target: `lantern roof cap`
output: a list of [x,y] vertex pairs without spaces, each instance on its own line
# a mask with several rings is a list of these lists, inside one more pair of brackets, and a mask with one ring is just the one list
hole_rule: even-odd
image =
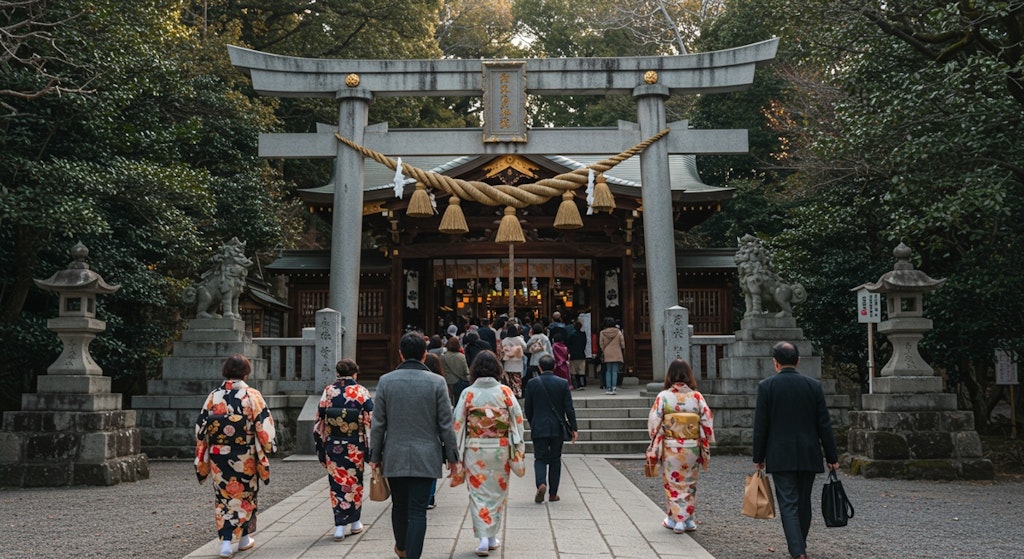
[[80,241],[72,247],[70,252],[73,259],[66,268],[57,272],[46,280],[34,279],[35,284],[40,288],[49,291],[61,292],[66,291],[82,291],[99,294],[111,294],[117,292],[121,286],[107,284],[100,275],[89,269],[89,265],[85,261],[89,251]]
[[902,242],[892,251],[897,260],[892,270],[882,275],[877,282],[864,284],[853,290],[866,289],[871,293],[909,292],[929,292],[942,287],[947,279],[934,279],[930,277],[923,271],[915,269],[909,259],[913,251]]

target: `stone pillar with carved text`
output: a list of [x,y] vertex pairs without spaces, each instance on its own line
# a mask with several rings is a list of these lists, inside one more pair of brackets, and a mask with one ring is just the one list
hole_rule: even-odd
[[688,321],[688,308],[676,305],[664,310],[665,369],[661,371],[654,371],[653,380],[646,388],[647,393],[656,394],[663,389],[663,384],[669,364],[676,359],[690,360],[690,339],[692,327]]
[[[316,333],[316,344],[314,361],[315,365],[315,390],[321,390],[336,380],[336,363],[345,356],[344,349],[344,327],[341,313],[329,308],[316,311],[315,315]],[[350,358],[354,359],[354,354]]]

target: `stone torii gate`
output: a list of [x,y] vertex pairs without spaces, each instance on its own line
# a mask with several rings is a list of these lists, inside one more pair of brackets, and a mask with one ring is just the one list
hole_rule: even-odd
[[[564,155],[607,155],[619,153],[668,128],[670,133],[640,153],[644,232],[655,379],[665,372],[668,358],[688,358],[688,347],[680,351],[666,348],[664,312],[678,303],[668,154],[731,154],[748,152],[747,130],[692,130],[686,121],[666,123],[665,100],[672,94],[708,94],[743,90],[753,82],[755,67],[774,58],[779,40],[775,39],[727,50],[674,56],[505,60],[369,60],[313,59],[275,55],[229,45],[231,62],[250,76],[256,92],[271,96],[333,98],[339,103],[338,135],[388,156]],[[355,356],[358,297],[364,173],[364,156],[340,142],[332,133],[262,134],[259,141],[259,156],[274,158],[335,158],[335,187],[328,305],[340,313],[345,334],[341,355]],[[375,96],[483,96],[484,129],[420,129],[388,130],[385,125],[368,126],[368,107]],[[622,123],[616,128],[527,128],[526,95],[632,95],[637,101],[637,123]]]

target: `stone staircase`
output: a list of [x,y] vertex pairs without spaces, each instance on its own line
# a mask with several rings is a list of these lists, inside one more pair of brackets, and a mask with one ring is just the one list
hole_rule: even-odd
[[[636,455],[639,459],[643,455],[650,442],[647,432],[647,418],[655,398],[637,394],[631,395],[622,391],[616,396],[604,395],[595,387],[590,395],[590,390],[573,392],[573,400],[579,431],[578,441],[574,444],[566,443],[563,447],[563,454],[595,454]],[[533,453],[529,425],[526,426],[527,453]]]

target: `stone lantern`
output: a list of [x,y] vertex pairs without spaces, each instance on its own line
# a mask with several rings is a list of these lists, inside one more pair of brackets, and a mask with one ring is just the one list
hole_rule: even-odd
[[874,393],[861,395],[862,410],[850,412],[850,429],[848,433],[848,461],[851,473],[872,477],[888,477],[912,479],[992,479],[995,473],[991,462],[983,458],[980,439],[973,427],[973,413],[957,410],[956,395],[943,392],[943,381],[918,353],[918,344],[924,334],[932,329],[932,320],[923,317],[923,295],[942,287],[946,280],[933,279],[910,263],[911,250],[901,242],[893,252],[897,260],[892,271],[883,274],[877,282],[864,284],[853,290],[863,289],[886,295],[888,318],[877,330],[888,337],[892,347],[892,356],[874,381]]
[[122,410],[121,395],[110,392],[111,378],[102,375],[102,370],[91,357],[89,346],[94,337],[105,330],[105,323],[96,318],[96,295],[115,293],[121,286],[108,284],[84,262],[89,250],[79,242],[71,250],[73,261],[48,279],[35,281],[39,288],[59,293],[59,316],[48,321],[48,328],[57,333],[63,344],[62,354],[37,381],[37,392],[22,394],[22,411],[4,413],[3,429],[0,433],[0,485],[23,486],[109,485],[149,478],[148,459],[141,451],[141,440],[134,410]]
[[[901,242],[893,251],[896,261],[892,270],[882,275],[877,282],[864,284],[860,287],[872,293],[880,293],[886,297],[888,319],[879,325],[878,332],[887,336],[893,348],[892,356],[880,372],[881,378],[875,388],[878,393],[905,392],[911,388],[907,382],[913,382],[917,384],[911,392],[925,391],[942,392],[942,379],[934,375],[934,371],[919,354],[918,344],[924,334],[932,329],[932,320],[923,317],[923,294],[942,288],[945,279],[933,279],[924,272],[916,269],[909,260],[912,250]],[[955,395],[949,395],[952,405],[955,410]],[[925,377],[910,381],[903,377]],[[893,379],[900,376],[899,382]]]
[[47,280],[33,280],[40,289],[59,293],[58,317],[50,319],[47,324],[48,328],[57,333],[63,344],[62,354],[47,370],[48,375],[89,375],[86,379],[68,384],[68,379],[46,379],[54,382],[44,381],[45,377],[39,378],[39,391],[52,387],[55,391],[78,392],[90,392],[95,380],[106,379],[105,388],[109,391],[109,378],[102,377],[102,369],[93,361],[88,347],[97,334],[105,331],[105,322],[96,318],[96,295],[116,293],[121,286],[107,284],[100,275],[90,269],[85,260],[89,251],[80,241],[71,250],[72,261],[66,269],[57,272]]

